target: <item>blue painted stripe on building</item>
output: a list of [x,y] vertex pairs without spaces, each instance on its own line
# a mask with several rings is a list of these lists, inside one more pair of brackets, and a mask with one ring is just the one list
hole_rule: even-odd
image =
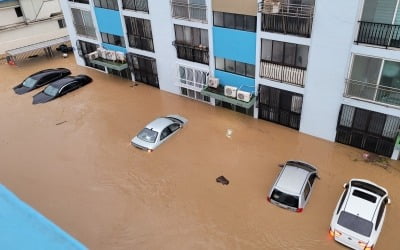
[[218,70],[215,70],[215,77],[219,78],[220,84],[225,85],[234,86],[242,90],[254,93],[255,89],[255,79],[231,73]]
[[102,43],[102,47],[108,50],[119,51],[125,53],[127,52],[126,48],[118,46],[105,43]]
[[86,250],[87,248],[53,223],[20,199],[0,183],[0,249],[24,250],[28,249],[33,250],[45,249],[60,250]]
[[123,32],[122,25],[120,17],[120,13],[118,11],[107,9],[94,7],[98,27],[100,32],[103,32],[115,35],[122,36],[123,36]]
[[219,27],[213,26],[213,36],[214,56],[228,59],[246,63],[255,65],[256,55],[256,33],[238,30]]

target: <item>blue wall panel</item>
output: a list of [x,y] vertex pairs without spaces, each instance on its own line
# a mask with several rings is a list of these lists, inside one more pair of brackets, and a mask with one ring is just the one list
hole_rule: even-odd
[[242,62],[255,65],[256,51],[256,33],[232,29],[223,28],[213,26],[213,32],[214,56]]
[[119,12],[114,10],[99,8],[95,8],[95,13],[97,21],[97,24],[100,32],[103,32],[112,34],[120,36],[123,36],[123,32],[122,25]]
[[255,79],[243,76],[230,73],[218,70],[215,70],[215,77],[219,78],[220,82],[220,84],[225,85],[233,86],[237,87],[242,90],[255,93],[254,92],[255,88]]
[[108,50],[119,51],[125,53],[127,52],[126,48],[118,46],[105,43],[102,43],[102,47]]

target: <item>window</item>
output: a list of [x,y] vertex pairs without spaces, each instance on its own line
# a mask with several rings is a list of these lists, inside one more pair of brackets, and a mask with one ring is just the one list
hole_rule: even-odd
[[226,28],[242,30],[246,31],[255,32],[256,30],[256,16],[252,16],[236,14],[221,12],[214,12],[214,26],[222,27]]
[[15,8],[15,10],[17,17],[22,17],[23,15],[21,8],[22,7],[19,7]]
[[181,88],[181,93],[182,95],[192,99],[200,100],[201,101],[210,103],[210,97],[202,95],[200,91],[196,91],[182,87]]
[[115,35],[107,33],[105,33],[101,32],[102,41],[105,43],[106,43],[122,47],[126,47],[125,46],[124,38],[120,36]]
[[261,58],[263,60],[273,63],[287,66],[300,68],[305,69],[307,68],[308,60],[308,50],[309,50],[308,46],[300,45],[296,44],[270,40],[262,39]]
[[307,181],[305,188],[304,187],[304,191],[303,195],[305,201],[307,199],[311,189],[310,186],[310,185]]
[[128,37],[129,45],[131,47],[150,51],[154,51],[154,48],[152,36],[152,30],[150,20],[143,19],[125,16],[125,20]]
[[61,28],[65,28],[66,26],[65,20],[64,19],[60,19],[59,18],[58,23],[60,30]]
[[382,202],[382,203],[379,209],[379,211],[377,217],[376,223],[375,226],[375,230],[377,230],[381,221],[381,220],[383,216],[384,210],[385,212],[386,201]]
[[149,12],[148,5],[148,1],[146,0],[122,0],[123,8],[123,9],[127,9],[131,10],[147,12],[147,13]]
[[217,57],[215,58],[216,64],[216,69],[240,75],[246,76],[251,78],[255,78],[255,65],[245,63]]
[[78,35],[87,36],[92,38],[96,38],[96,34],[92,19],[91,13],[88,11],[81,10],[79,9],[71,8],[72,15],[75,28]]
[[173,132],[180,128],[180,125],[175,123],[173,125],[172,123],[169,127],[170,131]]
[[68,0],[71,2],[81,3],[85,4],[89,4],[89,0]]
[[127,59],[128,65],[131,71],[132,72],[133,72],[135,77],[135,81],[137,81],[145,83],[155,87],[159,88],[159,85],[157,71],[156,60],[153,58],[142,56],[137,54],[129,53],[127,55]]
[[179,77],[178,75],[181,84],[184,85],[189,85],[196,88],[200,90],[204,88],[206,86],[207,76],[208,73],[204,71],[193,68],[180,65],[179,66]]
[[118,10],[118,1],[116,0],[94,0],[94,3],[96,7],[105,8],[105,9]]
[[166,128],[162,131],[160,136],[160,140],[162,140],[169,136],[171,133],[171,129],[170,131],[169,127]]
[[346,199],[348,191],[348,186],[346,186],[346,189],[341,198],[338,208],[336,212],[337,215],[339,212],[340,211],[345,199]]
[[180,43],[183,43],[189,45],[197,46],[201,45],[207,47],[208,47],[208,30],[178,25],[175,25],[175,33],[176,41]]

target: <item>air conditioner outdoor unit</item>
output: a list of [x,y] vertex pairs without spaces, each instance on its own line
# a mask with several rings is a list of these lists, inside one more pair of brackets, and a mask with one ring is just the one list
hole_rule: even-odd
[[213,88],[217,88],[219,84],[219,80],[218,78],[210,77],[209,76],[208,86]]
[[107,50],[106,53],[106,58],[107,60],[116,61],[116,55],[115,51]]
[[245,102],[249,102],[251,98],[252,94],[249,92],[244,91],[240,90],[238,90],[237,93],[237,99]]
[[87,55],[88,59],[91,60],[96,60],[94,59],[98,58],[98,53],[99,52],[95,51],[93,52],[92,52],[88,54]]
[[97,48],[98,56],[104,59],[107,59],[106,54],[107,50],[103,48]]
[[225,86],[224,89],[224,95],[227,96],[231,97],[236,98],[237,91],[237,87],[229,86]]
[[125,54],[122,52],[117,51],[116,54],[116,59],[121,62],[124,63],[126,60]]

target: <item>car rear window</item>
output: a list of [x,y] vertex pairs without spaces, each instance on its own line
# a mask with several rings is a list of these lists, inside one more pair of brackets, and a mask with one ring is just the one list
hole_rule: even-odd
[[373,225],[373,223],[372,222],[353,214],[349,213],[345,211],[342,211],[339,216],[338,223],[340,225],[355,232],[364,236],[369,237],[371,233]]
[[371,202],[374,203],[376,202],[376,197],[367,193],[357,190],[354,190],[352,194],[352,195],[363,199]]
[[140,139],[147,142],[154,143],[156,139],[158,134],[157,132],[147,128],[145,128],[136,136]]
[[277,189],[274,189],[270,198],[270,199],[282,204],[285,205],[295,208],[298,208],[299,200],[298,196],[296,196],[284,193]]

